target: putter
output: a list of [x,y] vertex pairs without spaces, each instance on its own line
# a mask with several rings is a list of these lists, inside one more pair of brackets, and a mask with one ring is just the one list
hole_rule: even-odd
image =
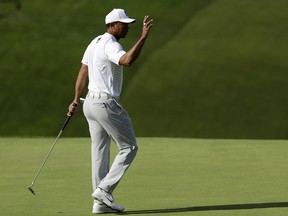
[[[30,192],[34,195],[36,195],[34,190],[32,188],[36,181],[36,180],[38,177],[45,164],[49,157],[57,142],[64,130],[70,120],[72,116],[71,114],[71,116],[67,116],[67,117],[59,133],[50,149],[47,154],[39,169],[36,174],[32,181],[32,183],[28,186],[27,187]],[[85,99],[84,98],[80,98],[80,103],[84,103]]]

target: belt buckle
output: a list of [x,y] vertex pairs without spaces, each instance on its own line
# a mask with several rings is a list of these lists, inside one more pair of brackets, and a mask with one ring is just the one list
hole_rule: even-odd
[[110,97],[110,95],[105,92],[100,92],[99,95],[99,100],[101,98],[105,99],[109,99]]

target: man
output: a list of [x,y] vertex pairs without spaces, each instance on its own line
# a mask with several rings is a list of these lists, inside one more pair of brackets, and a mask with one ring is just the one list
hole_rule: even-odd
[[[126,52],[118,42],[119,40],[127,35],[130,23],[134,23],[135,19],[129,18],[123,9],[113,9],[106,17],[105,22],[107,26],[107,32],[97,37],[90,43],[85,52],[82,60],[82,64],[76,81],[74,101],[70,104],[68,115],[72,115],[76,112],[80,97],[86,84],[87,76],[89,77],[88,92],[83,107],[85,116],[88,122],[91,139],[92,169],[92,181],[93,191],[92,195],[94,199],[93,209],[92,213],[123,212],[124,208],[116,204],[112,195],[114,190],[132,162],[138,149],[131,121],[129,116],[119,101],[122,87],[123,71],[123,66],[131,66],[138,57],[148,36],[153,20],[146,16],[144,16],[142,33],[139,39],[130,50]],[[119,152],[109,170],[110,154],[110,144],[112,138],[119,148]]]

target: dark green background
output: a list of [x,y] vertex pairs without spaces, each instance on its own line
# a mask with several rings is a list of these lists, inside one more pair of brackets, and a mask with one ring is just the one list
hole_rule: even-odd
[[[148,1],[109,0],[105,1],[95,0],[22,0],[23,7],[21,13],[16,13],[14,1],[0,1],[0,71],[1,89],[0,136],[51,136],[56,135],[64,122],[68,104],[74,99],[74,85],[84,50],[94,37],[105,32],[104,18],[106,14],[116,7],[124,8],[129,16],[136,18],[137,22],[130,26],[130,31],[126,39],[120,41],[127,51],[140,36],[143,16],[149,14],[154,20],[154,26],[138,61],[130,68],[126,68],[122,101],[132,118],[137,136],[193,137],[228,138],[288,139],[288,104],[287,100],[288,84],[287,66],[288,48],[288,1],[284,0],[166,0]],[[65,136],[88,136],[88,128],[85,119],[81,112],[73,117],[65,132]]]

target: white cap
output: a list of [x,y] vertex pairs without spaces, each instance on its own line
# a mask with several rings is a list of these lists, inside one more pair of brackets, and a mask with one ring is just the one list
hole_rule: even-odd
[[123,9],[114,9],[106,16],[105,21],[106,25],[107,24],[115,22],[130,23],[132,23],[136,21],[137,20],[129,18]]

